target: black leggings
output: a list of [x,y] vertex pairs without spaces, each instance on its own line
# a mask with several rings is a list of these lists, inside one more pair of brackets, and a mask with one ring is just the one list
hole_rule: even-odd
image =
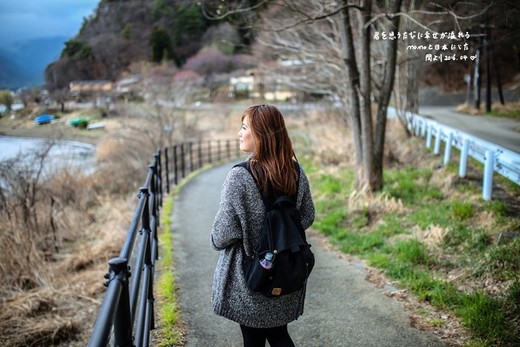
[[295,346],[289,334],[287,329],[287,325],[271,328],[253,328],[240,325],[243,337],[244,347],[265,347],[266,339],[271,347],[293,347]]

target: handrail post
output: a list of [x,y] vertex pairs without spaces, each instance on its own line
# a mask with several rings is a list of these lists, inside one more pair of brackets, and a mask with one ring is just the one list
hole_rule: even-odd
[[[157,216],[157,212],[159,205],[159,200],[157,182],[155,179],[152,179],[150,185],[150,190],[149,192],[151,196],[151,199],[149,199],[149,207],[151,212],[151,216],[154,218],[158,217]],[[154,165],[149,165],[148,168],[152,173],[152,177],[156,178],[157,176],[157,167]]]
[[179,146],[175,145],[173,147],[173,166],[174,180],[174,184],[177,185],[178,185],[178,165],[177,147]]
[[189,161],[189,171],[190,173],[194,171],[193,158],[193,143],[191,142],[188,143]]
[[115,278],[110,278],[109,281],[118,278],[116,279],[122,283],[122,289],[114,320],[114,337],[116,346],[133,346],[132,327],[132,317],[130,311],[128,279],[131,275],[128,265],[127,259],[123,258],[114,258],[109,261],[110,272],[114,274]]
[[198,145],[198,162],[199,162],[198,166],[199,170],[203,165],[202,150],[202,142],[203,141],[199,140]]
[[230,159],[231,157],[231,151],[230,144],[230,140],[228,140],[230,139],[226,140],[226,159]]
[[183,142],[180,146],[180,151],[181,151],[180,155],[181,159],[181,178],[185,178],[186,173],[185,172],[185,157],[184,144]]
[[169,162],[168,149],[166,146],[164,149],[165,167],[166,188],[166,190],[167,195],[169,195],[170,191],[170,186],[169,167]]
[[210,139],[208,142],[208,163],[211,164],[212,162],[212,150],[211,143],[212,143]]
[[103,347],[107,345],[112,327],[114,327],[114,338],[118,346],[133,346],[132,341],[132,323],[129,300],[128,287],[128,278],[131,276],[126,258],[118,257],[109,260],[109,272],[104,276],[108,280],[104,285],[108,288],[105,294],[104,300],[93,328],[91,336],[88,343],[88,347]]
[[158,204],[157,208],[162,206],[162,169],[161,156],[161,152],[159,149],[154,156],[155,170],[155,180],[156,184],[155,188],[157,193],[158,201],[157,200]]
[[168,147],[164,147],[164,174],[166,177],[166,194],[169,195],[170,195],[170,165],[168,155]]

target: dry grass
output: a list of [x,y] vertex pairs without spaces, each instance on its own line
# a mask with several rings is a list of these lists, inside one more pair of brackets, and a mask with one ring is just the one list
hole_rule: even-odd
[[[106,120],[107,126],[93,142],[97,144],[96,161],[98,168],[95,174],[88,176],[65,170],[46,182],[23,182],[16,179],[19,175],[15,172],[10,175],[17,185],[26,189],[34,187],[34,203],[29,205],[25,202],[26,194],[18,194],[14,200],[12,195],[6,194],[7,199],[0,201],[9,205],[0,211],[0,243],[3,249],[0,256],[0,346],[33,346],[52,345],[85,346],[104,294],[103,276],[108,270],[107,262],[111,258],[118,256],[130,225],[136,202],[136,194],[146,175],[146,169],[156,148],[184,139],[198,138],[215,139],[235,137],[239,128],[242,109],[228,111],[202,110],[192,113],[183,112],[171,114],[138,107],[131,113],[129,108],[115,112],[126,116]],[[13,135],[59,138],[64,129],[34,128],[17,119]],[[163,125],[176,123],[174,134],[162,133]]]
[[[70,176],[63,182],[77,187],[72,198],[70,193],[62,196],[63,200],[55,197],[58,202],[54,207],[57,223],[55,233],[61,237],[54,240],[56,248],[54,253],[47,251],[42,253],[37,244],[32,243],[21,235],[9,245],[2,239],[6,252],[1,253],[2,272],[3,284],[1,288],[2,299],[0,313],[0,345],[17,346],[55,345],[62,343],[68,345],[84,345],[88,335],[88,328],[93,325],[104,289],[102,285],[103,275],[107,270],[107,260],[118,255],[126,234],[126,228],[130,223],[128,214],[134,202],[98,195],[87,187],[82,177],[74,181]],[[12,259],[31,260],[29,264],[13,263]],[[20,244],[31,244],[30,254],[27,249],[19,247]],[[21,276],[22,280],[13,281],[13,276]],[[91,196],[94,201],[83,195]]]

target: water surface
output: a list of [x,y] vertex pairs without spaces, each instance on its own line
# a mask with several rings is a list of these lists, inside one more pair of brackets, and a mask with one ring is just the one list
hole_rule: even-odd
[[0,136],[0,162],[4,162],[10,159],[18,158],[21,160],[31,160],[35,155],[43,152],[48,148],[48,152],[44,163],[44,167],[49,173],[53,171],[65,168],[78,170],[87,174],[93,171],[95,160],[95,146],[90,144],[76,141],[60,140],[52,140],[36,138]]

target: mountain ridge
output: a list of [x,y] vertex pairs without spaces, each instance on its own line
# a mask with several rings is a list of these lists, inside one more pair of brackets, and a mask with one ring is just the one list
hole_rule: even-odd
[[47,66],[55,60],[59,58],[67,38],[63,36],[54,36],[41,38],[25,40],[18,43],[7,48],[0,48],[0,89],[9,89],[13,90],[21,88],[29,88],[43,85],[45,82],[45,70]]

